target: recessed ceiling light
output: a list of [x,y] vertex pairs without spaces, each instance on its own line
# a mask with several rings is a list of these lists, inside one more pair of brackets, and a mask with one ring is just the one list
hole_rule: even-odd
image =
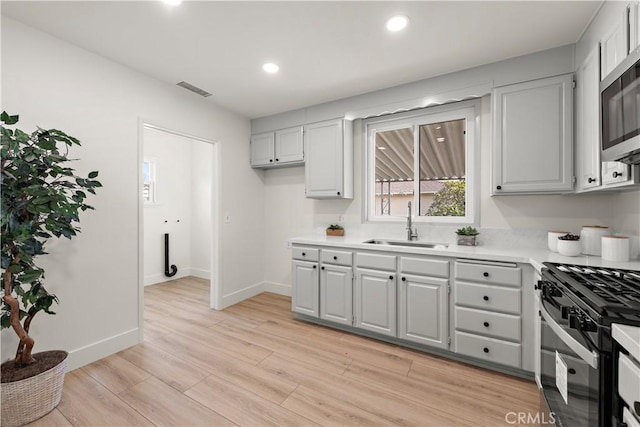
[[177,6],[181,4],[182,2],[182,0],[162,0],[162,2],[168,5],[173,6]]
[[445,142],[445,138],[443,137],[440,137],[436,138],[437,142]]
[[262,67],[264,71],[271,74],[276,73],[279,71],[279,67],[277,64],[271,63],[264,63]]
[[392,32],[397,32],[402,30],[408,25],[409,19],[406,15],[395,15],[388,19],[386,23],[386,29]]
[[381,150],[385,150],[386,148],[387,147],[378,146],[377,149]]

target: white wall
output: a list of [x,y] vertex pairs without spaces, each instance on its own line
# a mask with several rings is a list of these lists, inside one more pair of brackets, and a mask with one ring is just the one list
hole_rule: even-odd
[[[211,191],[213,150],[212,144],[161,130],[145,127],[143,134],[143,158],[154,163],[155,169],[155,201],[144,205],[144,256],[143,269],[145,286],[192,275],[206,279],[210,279],[211,248],[212,244],[211,221]],[[171,277],[164,276],[164,233],[170,234],[170,263],[178,268],[176,275]]]
[[[264,239],[264,220],[256,212],[261,211],[264,203],[263,175],[249,167],[249,121],[181,89],[147,77],[106,59],[33,29],[9,18],[2,17],[2,108],[12,114],[21,114],[20,129],[32,130],[35,126],[59,128],[79,138],[84,144],[71,155],[82,159],[74,165],[81,174],[98,169],[104,186],[91,201],[96,210],[81,215],[82,234],[72,241],[61,240],[48,243],[49,254],[40,263],[46,270],[46,286],[61,299],[55,316],[40,315],[33,323],[32,332],[36,342],[35,351],[65,349],[71,352],[69,364],[73,369],[138,342],[139,302],[138,228],[139,192],[139,120],[211,140],[221,141],[221,205],[212,208],[231,213],[233,221],[220,226],[222,304],[228,304],[260,287],[263,279]],[[16,340],[9,330],[2,331],[2,360],[12,356]]]

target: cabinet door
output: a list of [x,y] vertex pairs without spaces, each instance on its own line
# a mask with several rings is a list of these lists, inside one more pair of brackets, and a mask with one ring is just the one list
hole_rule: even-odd
[[343,196],[344,171],[343,146],[343,120],[333,120],[305,126],[304,135],[305,157],[306,161],[305,168],[306,196],[310,198],[338,198]]
[[525,193],[568,192],[572,190],[572,127],[572,74],[495,88],[493,92],[494,122],[493,129],[492,194]]
[[600,73],[598,49],[596,46],[589,54],[577,72],[576,123],[576,143],[577,191],[585,190],[600,186],[600,152],[599,137],[600,133],[599,126],[599,77]]
[[353,322],[352,298],[353,290],[353,269],[348,267],[329,265],[325,265],[321,267],[320,280],[320,318],[351,326]]
[[355,326],[359,328],[385,335],[392,336],[396,336],[396,282],[394,273],[362,269],[358,269],[357,272],[355,291]]
[[601,52],[601,79],[604,79],[627,55],[627,37],[625,21],[626,21],[625,16],[621,15],[617,21],[615,26],[600,40]]
[[409,275],[402,275],[399,285],[399,303],[398,307],[399,329],[399,338],[441,348],[448,348],[448,280],[444,279]]
[[292,307],[292,311],[310,316],[319,317],[319,283],[318,264],[313,262],[294,260],[293,265]]
[[624,183],[631,180],[630,165],[625,164],[620,162],[602,162],[602,180],[604,185],[609,185],[613,184]]
[[629,34],[629,52],[633,51],[640,46],[640,1],[632,1],[628,7]]
[[274,132],[269,132],[267,133],[259,134],[251,136],[251,166],[264,166],[273,164],[274,158]]
[[303,140],[302,127],[295,127],[292,128],[275,131],[275,157],[274,161],[276,164],[283,163],[302,162],[304,159]]

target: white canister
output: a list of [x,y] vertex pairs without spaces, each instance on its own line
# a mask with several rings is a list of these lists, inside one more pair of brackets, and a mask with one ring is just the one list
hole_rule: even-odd
[[610,261],[623,262],[629,261],[629,238],[625,236],[603,236],[601,239],[602,255],[602,259]]
[[565,235],[569,233],[570,232],[562,231],[548,231],[548,247],[550,251],[554,252],[558,252],[558,247],[557,249],[558,241],[558,237],[564,236]]
[[580,235],[580,240],[582,243],[582,253],[586,255],[591,255],[600,256],[601,254],[602,242],[601,237],[610,234],[609,228],[605,226],[592,225],[594,226],[583,226]]
[[557,245],[558,251],[561,255],[568,256],[577,256],[581,254],[582,248],[580,240],[564,240],[558,239]]

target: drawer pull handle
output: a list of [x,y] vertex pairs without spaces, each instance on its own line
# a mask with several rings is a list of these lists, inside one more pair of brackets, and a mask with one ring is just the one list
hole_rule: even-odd
[[484,297],[483,295],[483,300],[485,301],[489,301],[489,297],[485,295]]
[[337,256],[333,256],[333,259],[336,260],[338,259]]
[[389,278],[391,280],[393,280],[394,276],[390,275]]
[[502,188],[503,187],[499,185],[497,186],[496,187],[497,190],[501,190]]
[[488,272],[484,272],[483,275],[485,277],[489,277],[489,273]]
[[591,183],[596,182],[596,179],[591,177],[587,179],[588,183]]
[[302,256],[306,256],[306,253],[304,252],[302,252]]
[[318,267],[315,265],[313,265],[313,269],[316,269]]
[[401,279],[402,281],[406,281],[406,277],[402,277]]
[[325,270],[325,267],[323,266],[322,265],[321,270]]
[[489,348],[485,347],[483,349],[484,353],[489,353]]
[[490,326],[489,322],[486,322],[486,320],[483,324],[484,326],[488,328]]
[[613,177],[614,178],[621,177],[623,174],[616,171],[614,171],[612,175]]
[[572,375],[576,374],[576,370],[573,368],[569,368],[567,371],[568,373]]

